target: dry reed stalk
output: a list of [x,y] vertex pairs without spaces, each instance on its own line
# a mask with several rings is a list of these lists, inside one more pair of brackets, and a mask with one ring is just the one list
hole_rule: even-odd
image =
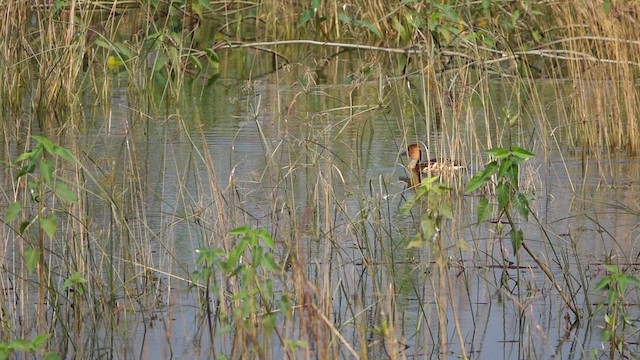
[[[556,15],[552,17],[558,22],[558,27],[564,30],[567,48],[577,54],[583,54],[581,58],[567,62],[569,75],[576,83],[576,98],[579,102],[574,104],[576,116],[582,123],[581,138],[585,147],[592,148],[598,153],[602,151],[624,151],[635,155],[640,149],[638,114],[640,105],[634,83],[635,79],[640,73],[640,39],[636,30],[640,15],[640,8],[637,4],[618,2],[614,2],[609,12],[605,11],[601,3],[577,4],[572,3],[567,6],[552,5],[551,9]],[[586,24],[586,26],[577,26],[577,24]]]

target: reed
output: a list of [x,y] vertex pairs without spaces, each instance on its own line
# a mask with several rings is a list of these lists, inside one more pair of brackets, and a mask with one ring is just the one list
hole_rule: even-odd
[[[638,134],[633,79],[637,74],[637,43],[632,18],[624,4],[559,5],[549,2],[440,2],[412,3],[358,1],[341,8],[334,2],[288,2],[68,2],[60,8],[12,2],[0,5],[5,21],[0,24],[1,76],[3,163],[14,165],[3,178],[3,237],[12,241],[2,248],[0,355],[22,350],[45,356],[49,352],[77,358],[140,356],[139,335],[161,328],[164,338],[183,337],[173,325],[186,318],[200,353],[237,358],[402,358],[429,354],[471,356],[477,345],[463,331],[478,321],[476,291],[496,295],[505,306],[505,320],[513,313],[522,341],[539,332],[531,307],[559,296],[577,319],[583,302],[591,316],[589,279],[574,240],[559,249],[553,227],[536,217],[533,195],[541,184],[536,168],[511,168],[493,181],[501,165],[485,171],[485,149],[501,147],[517,158],[520,146],[539,154],[539,164],[548,163],[550,154],[566,145],[600,161],[611,152],[638,153]],[[398,184],[397,174],[368,175],[379,137],[375,118],[395,134],[388,151],[400,153],[407,143],[424,142],[433,158],[457,158],[485,177],[477,187],[488,200],[480,202],[461,195],[467,174],[440,177],[449,187],[428,180],[416,194]],[[633,346],[618,350],[635,328],[625,322],[625,283],[637,282],[617,268],[607,266],[607,281],[616,302],[607,304],[610,356],[633,354]],[[239,120],[223,146],[237,146],[228,159],[219,157],[207,131],[214,109],[200,107],[202,98]],[[206,90],[222,76],[226,85],[214,88],[220,92],[242,87],[232,99]],[[262,153],[250,158],[239,149],[247,140],[261,144]],[[488,225],[484,219],[515,216],[514,208],[525,225],[513,219]],[[544,234],[536,247],[528,247],[531,228]],[[256,128],[257,138],[242,138],[247,127]],[[519,266],[509,263],[509,238]],[[188,304],[189,311],[175,315],[177,304]],[[496,198],[501,212],[492,212],[488,204]],[[83,138],[88,127],[98,129],[91,139]],[[264,86],[265,73],[275,82],[274,88]],[[576,281],[569,264],[580,266]],[[165,140],[158,148],[149,139]],[[573,191],[581,186],[570,179]]]

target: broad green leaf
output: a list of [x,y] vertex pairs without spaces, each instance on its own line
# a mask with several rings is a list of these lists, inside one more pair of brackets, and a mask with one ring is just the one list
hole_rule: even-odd
[[595,286],[595,290],[608,290],[609,286],[610,286],[611,278],[610,276],[605,276],[600,280],[599,280],[597,284]]
[[210,1],[211,0],[199,0],[199,4],[204,8],[210,11],[213,11]]
[[87,282],[87,280],[83,278],[81,273],[80,272],[76,272],[73,274],[68,278],[64,281],[63,288],[65,290],[72,288],[80,295],[82,295],[84,291],[84,287],[81,285]]
[[511,229],[510,234],[511,239],[512,243],[512,246],[514,254],[518,253],[521,247],[524,240],[523,234],[522,230]]
[[56,155],[71,163],[75,163],[77,161],[76,160],[72,153],[65,148],[60,146],[58,146],[54,151],[54,155]]
[[51,141],[47,138],[41,135],[34,135],[33,138],[37,140],[37,142],[43,146],[49,154],[55,155],[55,151],[58,146]]
[[492,155],[498,159],[504,158],[508,156],[509,155],[509,151],[503,148],[495,148],[485,151],[489,154]]
[[32,340],[32,344],[37,348],[41,347],[42,345],[46,343],[46,342],[51,336],[51,334],[47,333],[43,334],[41,334],[37,336]]
[[46,184],[51,184],[51,182],[53,174],[53,166],[51,161],[46,159],[41,159],[39,166],[40,171],[40,175]]
[[268,248],[273,249],[274,247],[274,242],[269,232],[264,229],[259,229],[258,232],[258,236],[263,239]]
[[230,269],[230,267],[235,267],[239,262],[240,258],[244,252],[244,251],[248,244],[248,242],[247,238],[242,238],[242,240],[230,251],[228,259],[227,270],[228,272]]
[[511,184],[515,191],[519,191],[519,167],[516,163],[512,163],[508,169],[507,174],[511,183]]
[[605,15],[609,15],[611,11],[611,0],[604,0],[603,3],[603,8]]
[[484,12],[488,12],[490,9],[491,0],[482,0],[481,4]]
[[39,222],[40,226],[43,230],[49,237],[49,238],[53,238],[55,234],[56,228],[56,224],[57,218],[55,214],[52,214],[48,217],[41,217]]
[[20,227],[19,232],[22,236],[31,223],[30,222],[25,220],[20,223]]
[[193,55],[189,55],[189,59],[193,62],[199,73],[200,72],[203,70],[203,66],[201,61],[200,61],[199,57]]
[[477,212],[477,223],[480,224],[485,221],[490,217],[493,212],[493,207],[489,202],[487,198],[482,198],[479,202]]
[[43,358],[45,360],[62,360],[61,356],[55,352],[54,352],[48,351],[50,352],[45,352]]
[[455,217],[454,216],[451,203],[447,201],[442,201],[438,207],[438,211],[440,215],[447,219],[451,220]]
[[373,33],[380,39],[382,38],[382,34],[378,27],[369,21],[365,20],[359,20],[361,21],[357,21],[357,25],[361,26],[365,28],[366,28]]
[[511,25],[515,27],[515,26],[517,22],[520,18],[521,14],[519,10],[517,8],[511,15]]
[[528,219],[529,211],[529,206],[527,198],[524,194],[517,194],[513,200],[513,205],[517,212],[526,220]]
[[29,352],[33,350],[34,350],[31,343],[25,340],[21,339],[16,339],[11,341],[11,345],[14,350],[24,352]]
[[4,222],[7,223],[12,221],[17,218],[17,217],[22,210],[23,206],[22,202],[20,202],[16,201],[16,202],[11,203],[8,207],[4,217]]
[[108,42],[101,38],[98,39],[96,39],[94,43],[99,47],[104,48],[102,49],[112,50],[110,51],[116,50],[111,42]]
[[25,254],[24,256],[25,264],[29,273],[33,273],[35,269],[38,264],[40,256],[40,250],[32,248],[29,248],[25,249]]
[[273,257],[269,256],[266,256],[261,259],[260,264],[263,267],[270,273],[277,273],[281,270],[280,269]]
[[338,20],[342,22],[347,24],[351,24],[353,20],[353,18],[346,14],[342,12],[341,11],[338,15]]
[[429,241],[430,241],[434,238],[437,233],[437,223],[436,219],[433,218],[428,216],[424,216],[421,220],[421,225],[422,233],[424,240]]
[[78,199],[77,197],[64,182],[57,182],[55,186],[55,193],[61,198],[66,201],[70,203],[76,203]]
[[526,150],[516,146],[512,146],[511,153],[515,156],[521,159],[528,159],[534,157],[536,155]]
[[406,247],[406,249],[417,248],[422,248],[426,245],[426,241],[419,235],[421,234],[417,234],[409,243]]
[[27,151],[29,152],[25,152],[20,155],[15,159],[14,163],[16,163],[16,164],[31,158],[33,157],[34,153],[33,151]]
[[35,163],[34,161],[30,161],[29,164],[21,168],[16,175],[16,179],[18,179],[23,176],[27,174],[33,173],[33,172],[35,169]]
[[464,193],[467,194],[472,192],[486,183],[487,183],[496,172],[498,168],[498,165],[496,161],[493,161],[488,164],[483,171],[475,174],[469,182],[465,188]]
[[507,157],[500,162],[500,166],[497,177],[499,182],[502,181],[503,178],[509,169],[513,162],[512,158],[511,157]]
[[308,8],[302,14],[298,23],[298,27],[301,27],[305,25],[315,14],[315,10],[312,8]]
[[239,227],[232,230],[230,232],[231,235],[243,235],[247,233],[251,230],[251,227],[247,226],[242,226],[244,227]]
[[498,209],[501,210],[505,209],[505,208],[509,201],[510,197],[510,193],[508,185],[504,183],[500,183],[496,188],[496,194],[498,201]]

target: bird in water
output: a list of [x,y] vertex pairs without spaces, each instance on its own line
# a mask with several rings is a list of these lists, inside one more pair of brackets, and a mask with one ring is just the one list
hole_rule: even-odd
[[465,169],[467,167],[457,161],[446,159],[430,159],[422,163],[422,152],[419,144],[412,144],[408,146],[405,155],[409,156],[410,161],[407,167],[410,177],[408,180],[410,187],[415,187],[419,185],[422,178],[422,174],[440,175],[447,172],[453,172]]

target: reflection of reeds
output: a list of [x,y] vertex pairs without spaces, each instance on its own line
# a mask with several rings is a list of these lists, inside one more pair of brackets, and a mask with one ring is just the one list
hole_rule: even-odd
[[[543,38],[532,40],[520,19],[509,30],[486,19],[464,23],[476,13],[460,14],[459,23],[441,16],[432,34],[411,19],[436,10],[419,2],[389,10],[389,2],[359,2],[344,9],[325,1],[308,26],[296,26],[307,3],[218,4],[221,24],[195,22],[194,10],[164,6],[130,16],[123,3],[92,3],[96,10],[115,5],[119,10],[98,20],[86,4],[73,2],[59,14],[29,8],[22,2],[9,2],[1,7],[7,21],[0,25],[0,53],[7,66],[0,68],[2,93],[4,164],[14,160],[10,153],[26,151],[31,147],[21,129],[41,129],[57,136],[80,160],[75,166],[56,164],[57,175],[76,185],[80,202],[66,209],[50,202],[46,211],[56,211],[60,222],[58,238],[44,245],[47,265],[39,289],[24,266],[16,261],[1,277],[6,291],[1,294],[3,326],[1,342],[34,335],[21,325],[38,321],[40,330],[55,334],[59,353],[90,354],[133,354],[129,325],[135,321],[151,329],[191,284],[199,312],[193,321],[198,342],[215,342],[210,352],[241,357],[260,355],[295,358],[388,357],[465,350],[464,321],[477,322],[472,287],[513,301],[521,318],[542,292],[560,292],[542,283],[541,266],[529,266],[529,274],[511,274],[515,268],[507,264],[504,226],[468,228],[475,216],[466,198],[450,195],[455,219],[439,224],[438,243],[415,250],[404,249],[423,219],[423,207],[402,219],[397,210],[410,193],[394,188],[395,175],[365,176],[370,158],[377,156],[380,127],[372,126],[372,118],[384,120],[396,146],[383,149],[394,154],[413,142],[424,143],[431,151],[427,158],[455,158],[480,169],[484,149],[517,145],[533,150],[542,160],[568,143],[586,156],[606,156],[608,151],[638,152],[637,93],[633,83],[639,63],[634,21],[617,8],[612,16],[585,4],[550,6],[548,19],[563,30],[564,39]],[[209,113],[195,111],[195,119],[183,119],[173,106],[186,91],[193,66],[215,39],[199,39],[190,32],[205,28],[235,39],[227,44],[216,38],[222,72],[250,80],[245,99],[234,110],[248,114],[244,120],[257,127],[264,157],[247,171],[232,150],[228,158],[219,157],[208,144]],[[272,275],[275,288],[292,299],[292,309],[279,308],[269,299],[260,299],[245,317],[235,314],[246,280],[214,273],[215,289],[188,281],[193,266],[188,257],[178,255],[183,246],[233,251],[235,243],[228,230],[246,224],[267,229],[276,241],[276,256],[282,259],[283,274]],[[99,154],[78,135],[86,90],[91,104],[101,104],[110,113],[111,85],[120,78],[127,82],[126,100],[117,105],[128,110],[108,138],[122,136],[118,147]],[[543,220],[535,225],[546,234],[542,245],[561,269],[558,278],[575,304],[590,283],[580,268],[578,290],[568,269],[574,257],[581,264],[573,238],[566,249],[555,246]],[[361,23],[340,21],[340,10],[355,19],[366,19],[384,34],[392,34],[377,48],[340,47],[339,41],[358,33],[373,41],[377,37]],[[275,87],[254,98],[253,70],[259,66],[262,73],[278,68]],[[28,186],[5,175],[7,199],[28,201]],[[255,37],[284,56],[246,55],[246,39]],[[522,188],[536,189],[540,182],[537,165],[521,168]],[[87,281],[85,294],[63,289],[64,279],[78,271]],[[24,245],[32,234],[19,234],[20,222],[3,228],[3,237]],[[278,338],[266,334],[265,312],[278,309]],[[156,123],[153,108],[162,107],[161,97],[170,101],[165,111],[178,114]],[[153,130],[170,135],[161,151],[148,141]],[[285,46],[274,40],[314,36],[319,42]],[[31,313],[35,291],[41,296],[38,316]],[[167,76],[158,91],[151,80],[160,73]],[[210,102],[233,108],[218,92]],[[184,31],[170,32],[170,22],[179,18]],[[488,41],[481,43],[463,37],[474,31]],[[312,61],[299,60],[310,53],[304,46],[315,46]],[[454,184],[465,180],[465,174],[445,179]],[[231,172],[219,172],[221,162],[231,163]],[[265,62],[295,59],[283,67]],[[30,13],[38,17],[34,26],[26,25]],[[257,62],[248,68],[235,56]],[[502,19],[515,10],[502,7]],[[108,69],[110,55],[116,68]],[[517,279],[517,289],[506,286]],[[154,74],[164,60],[165,69]]]

